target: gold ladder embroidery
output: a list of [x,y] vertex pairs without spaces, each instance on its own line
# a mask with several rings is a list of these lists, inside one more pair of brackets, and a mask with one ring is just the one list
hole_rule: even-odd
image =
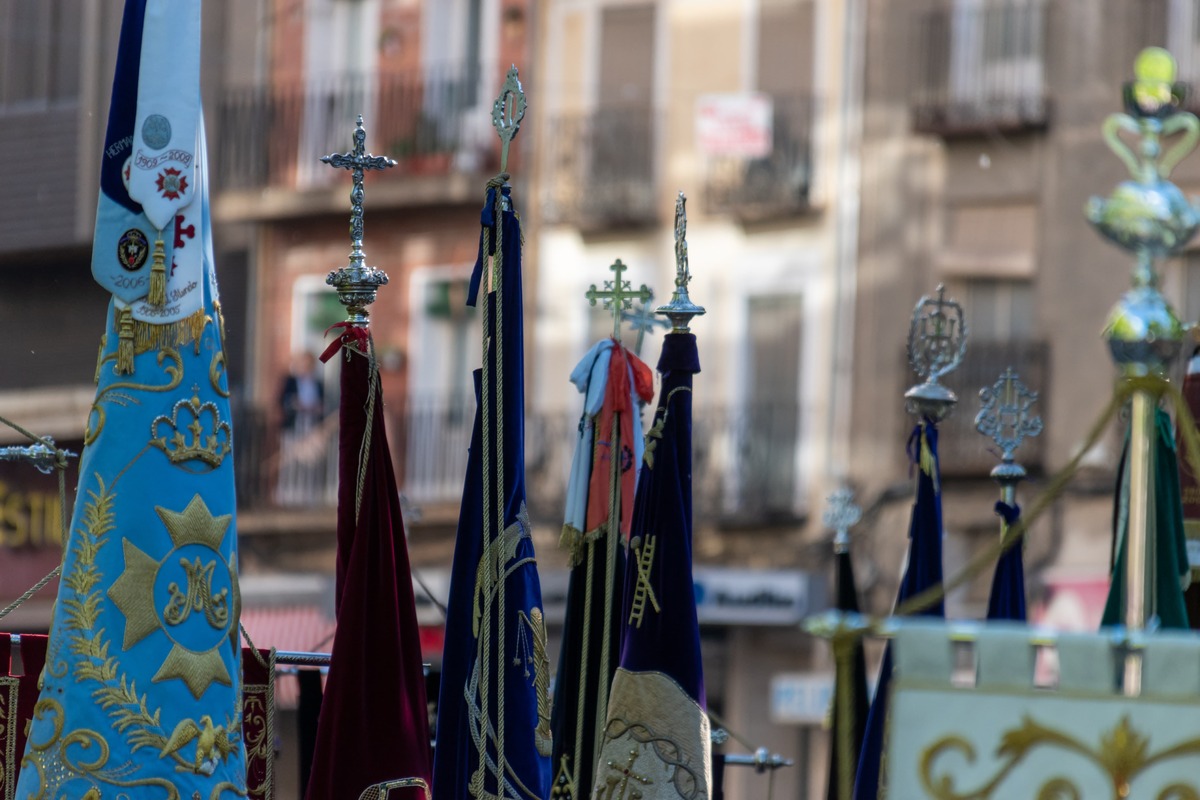
[[650,574],[653,563],[657,537],[649,534],[642,542],[640,537],[635,537],[631,543],[636,553],[637,582],[632,603],[629,624],[640,628],[647,600],[648,600],[656,613],[661,613],[661,609],[650,582]]

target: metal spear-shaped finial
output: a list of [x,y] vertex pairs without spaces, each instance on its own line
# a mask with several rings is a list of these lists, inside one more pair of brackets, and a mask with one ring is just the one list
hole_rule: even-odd
[[350,153],[324,156],[321,161],[334,167],[351,170],[353,177],[350,230],[352,246],[348,265],[330,273],[325,282],[335,288],[340,300],[349,312],[348,322],[365,328],[369,323],[369,314],[366,307],[375,301],[378,288],[388,283],[388,276],[381,270],[366,265],[363,247],[363,230],[364,170],[385,170],[396,165],[395,161],[386,157],[367,154],[365,150],[366,133],[363,124],[363,118],[359,114],[354,135],[354,147]]
[[675,289],[670,302],[658,308],[657,313],[665,315],[672,321],[672,333],[685,333],[690,332],[689,324],[692,318],[706,313],[704,308],[693,303],[688,294],[688,287],[691,277],[689,268],[686,235],[686,197],[681,190],[677,195],[675,215],[675,249],[676,271]]
[[520,83],[517,67],[513,64],[508,71],[500,93],[493,105],[492,120],[501,140],[500,173],[507,173],[508,156],[511,142],[517,133],[526,110],[527,100]]
[[849,548],[849,529],[861,520],[862,513],[860,508],[854,502],[854,492],[846,486],[834,491],[827,499],[827,507],[823,517],[824,525],[835,532],[834,545],[835,553],[847,552]]
[[914,308],[908,339],[908,357],[915,372],[926,381],[909,389],[905,394],[906,408],[909,413],[919,417],[927,417],[936,422],[944,418],[949,414],[958,399],[952,390],[938,383],[939,378],[957,368],[965,354],[968,330],[961,305],[952,299],[946,300],[944,285],[938,284],[936,298],[924,295]]
[[622,275],[627,268],[619,258],[609,267],[615,274],[614,281],[605,281],[603,290],[598,289],[593,283],[585,294],[591,306],[595,306],[598,299],[603,301],[603,307],[612,311],[614,321],[613,338],[620,342],[620,329],[623,313],[632,306],[632,300],[637,299],[647,303],[652,294],[649,288],[644,283],[637,290],[633,290],[629,281],[623,280]]

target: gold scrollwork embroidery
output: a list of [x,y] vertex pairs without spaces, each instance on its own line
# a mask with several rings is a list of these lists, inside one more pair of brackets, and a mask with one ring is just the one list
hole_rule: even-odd
[[[984,800],[991,797],[1003,781],[1011,775],[1025,758],[1040,748],[1059,748],[1083,756],[1106,774],[1113,788],[1115,798],[1129,797],[1133,780],[1151,766],[1179,757],[1200,755],[1200,738],[1187,740],[1155,753],[1149,751],[1149,738],[1135,729],[1126,715],[1111,729],[1101,735],[1098,747],[1093,747],[1064,732],[1042,725],[1026,715],[1019,726],[1003,733],[996,754],[1002,762],[994,774],[979,787],[959,792],[952,774],[934,774],[934,763],[945,754],[958,751],[968,764],[976,760],[975,748],[962,736],[947,736],[938,740],[922,753],[920,760],[920,779],[925,789],[934,800]],[[1047,781],[1039,790],[1037,800],[1077,800],[1082,796],[1078,787],[1067,778],[1059,776]],[[1196,787],[1174,782],[1156,794],[1158,800],[1200,800]]]
[[[139,401],[127,391],[167,392],[173,390],[179,386],[183,378],[184,366],[180,355],[175,349],[165,348],[158,352],[157,362],[169,379],[167,383],[162,385],[155,385],[131,382],[117,382],[110,384],[99,391],[92,405],[84,435],[84,445],[91,445],[103,430],[106,420],[106,413],[101,403],[106,402],[114,402],[123,406],[135,404]],[[116,358],[115,354],[110,354],[104,361]],[[164,360],[172,362],[164,366]]]
[[223,350],[218,350],[214,355],[210,365],[209,374],[210,382],[215,392],[220,396],[224,398],[229,398],[230,396],[228,389],[222,386],[221,376],[226,373],[226,358]]

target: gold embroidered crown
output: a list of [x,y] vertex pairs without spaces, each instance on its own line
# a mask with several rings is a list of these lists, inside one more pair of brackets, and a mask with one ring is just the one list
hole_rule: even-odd
[[[193,460],[199,460],[213,468],[219,467],[225,457],[231,450],[231,426],[221,419],[217,404],[211,401],[202,403],[194,386],[191,400],[181,400],[176,404],[170,417],[165,415],[155,418],[151,424],[151,444],[164,452],[173,465]],[[181,425],[181,413],[185,424]],[[161,435],[159,429],[166,426]]]

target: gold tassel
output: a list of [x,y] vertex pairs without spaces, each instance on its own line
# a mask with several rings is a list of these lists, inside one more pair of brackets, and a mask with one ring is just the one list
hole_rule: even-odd
[[155,244],[152,259],[152,265],[149,290],[147,301],[153,307],[163,307],[166,303],[166,277],[165,248],[160,234]]
[[131,308],[120,309],[117,325],[119,338],[117,352],[117,364],[114,372],[119,375],[129,375],[134,373],[134,322]]

